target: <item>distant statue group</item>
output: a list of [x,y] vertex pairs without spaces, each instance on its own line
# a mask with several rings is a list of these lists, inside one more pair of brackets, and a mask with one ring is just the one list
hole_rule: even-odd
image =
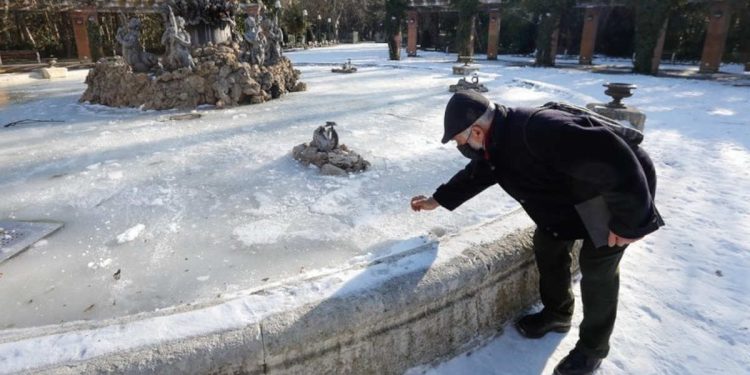
[[[196,66],[191,54],[191,36],[185,28],[185,19],[179,16],[175,16],[171,7],[167,6],[167,23],[160,42],[165,46],[165,54],[160,59],[156,55],[146,52],[140,39],[141,23],[138,18],[132,18],[117,30],[116,40],[122,45],[122,54],[124,59],[134,72],[144,73],[162,70],[171,71],[185,68],[191,70]],[[243,50],[240,56],[241,61],[260,66],[274,65],[278,63],[282,55],[283,32],[276,20],[268,18],[262,18],[259,14],[258,19],[249,15],[245,21],[245,31],[242,37]]]
[[283,33],[277,22],[268,18],[262,19],[258,22],[253,16],[249,16],[245,21],[245,32],[243,36],[245,47],[245,51],[241,57],[242,61],[255,65],[274,65],[278,62],[282,54],[281,49],[281,45],[283,41]]

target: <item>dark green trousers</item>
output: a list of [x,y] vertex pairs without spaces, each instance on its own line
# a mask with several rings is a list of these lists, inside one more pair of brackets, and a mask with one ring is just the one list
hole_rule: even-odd
[[[609,339],[614,327],[617,310],[619,286],[619,263],[627,246],[619,247],[606,247],[595,248],[591,240],[586,238],[580,252],[579,262],[582,278],[580,283],[583,308],[583,320],[580,325],[579,340],[575,346],[587,355],[599,358],[605,358],[609,351]],[[540,276],[540,293],[545,313],[561,319],[570,319],[573,313],[574,299],[571,287],[571,251],[574,240],[560,240],[544,230],[537,229],[534,235],[534,245],[536,260]]]

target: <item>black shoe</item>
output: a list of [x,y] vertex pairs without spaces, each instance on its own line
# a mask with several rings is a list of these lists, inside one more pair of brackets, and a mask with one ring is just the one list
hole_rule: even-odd
[[528,338],[541,338],[547,333],[551,331],[560,333],[564,333],[569,331],[571,327],[570,319],[563,319],[552,317],[543,311],[538,313],[525,316],[518,321],[515,325],[520,334]]
[[554,371],[554,375],[582,375],[593,374],[596,369],[598,369],[603,359],[599,358],[590,357],[577,349],[573,349],[556,367]]

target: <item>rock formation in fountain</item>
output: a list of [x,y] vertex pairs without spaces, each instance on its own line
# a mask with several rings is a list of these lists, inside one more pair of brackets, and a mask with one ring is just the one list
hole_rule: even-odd
[[[105,58],[99,60],[85,79],[88,87],[79,101],[101,104],[116,107],[135,107],[145,109],[193,108],[206,104],[221,107],[261,103],[286,93],[306,90],[306,85],[299,81],[300,72],[293,68],[291,61],[281,54],[281,44],[282,31],[274,21],[267,19],[257,22],[254,18],[246,20],[245,24],[252,26],[265,25],[267,30],[247,28],[242,46],[230,38],[219,44],[210,42],[195,48],[194,32],[188,33],[184,27],[197,19],[205,19],[205,27],[215,26],[221,29],[234,24],[229,1],[212,13],[200,7],[194,9],[197,3],[183,0],[170,0],[171,6],[164,6],[166,27],[162,39],[168,53],[162,57],[163,68],[159,65],[154,56],[144,51],[139,41],[140,23],[136,19],[129,21],[127,32],[122,28],[117,38],[123,46],[123,57]],[[253,40],[269,38],[267,45],[260,42],[252,44]],[[224,33],[217,31],[208,33],[214,36]],[[210,0],[213,4],[224,0]]]

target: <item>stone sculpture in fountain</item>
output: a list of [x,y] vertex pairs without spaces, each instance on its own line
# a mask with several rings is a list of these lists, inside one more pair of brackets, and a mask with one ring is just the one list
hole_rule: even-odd
[[331,72],[336,73],[353,73],[357,72],[357,67],[356,67],[351,63],[351,59],[348,59],[341,67],[337,68],[332,68]]
[[368,169],[371,164],[355,152],[348,149],[347,145],[339,144],[338,133],[334,130],[335,122],[327,122],[325,126],[320,126],[314,131],[312,141],[295,146],[292,151],[292,157],[305,165],[314,165],[320,168],[320,173],[326,175],[344,176],[349,173],[360,172]]
[[192,70],[195,66],[190,50],[191,46],[191,38],[189,33],[185,29],[185,22],[183,18],[179,16],[175,17],[171,7],[168,7],[169,13],[169,23],[165,29],[160,42],[165,46],[165,54],[162,60],[163,68],[169,71],[185,68]]
[[282,31],[277,22],[265,18],[261,14],[245,19],[246,32],[240,36],[234,28],[236,0],[166,0],[162,9],[166,27],[161,40],[166,48],[166,54],[160,59],[145,51],[140,41],[140,20],[132,19],[118,31],[117,41],[123,45],[123,57],[100,59],[85,80],[88,87],[79,101],[118,107],[137,107],[146,109],[194,108],[199,105],[208,104],[220,107],[259,103],[276,98],[285,93],[306,90],[305,84],[298,81],[300,72],[294,68],[290,60],[281,54]]
[[243,34],[243,38],[245,45],[245,51],[242,56],[242,60],[253,65],[264,66],[266,59],[266,47],[267,41],[265,35],[260,26],[260,25],[253,16],[248,16],[245,22],[245,33]]
[[119,27],[115,38],[122,47],[122,55],[128,65],[132,68],[134,72],[149,72],[159,68],[159,64],[158,57],[150,53],[146,52],[140,40],[140,33],[141,23],[138,18],[131,18],[126,24]]
[[449,92],[456,92],[466,90],[471,90],[482,93],[489,91],[484,84],[479,83],[479,77],[476,73],[472,75],[471,81],[469,81],[464,77],[458,80],[457,84],[449,86]]
[[277,22],[276,22],[268,18],[262,20],[262,30],[265,35],[267,42],[266,47],[267,65],[273,65],[278,63],[282,55],[281,44],[283,40],[283,33]]

